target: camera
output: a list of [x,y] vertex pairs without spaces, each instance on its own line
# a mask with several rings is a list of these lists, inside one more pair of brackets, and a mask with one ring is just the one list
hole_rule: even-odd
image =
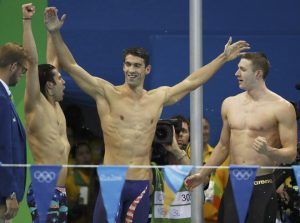
[[157,124],[156,130],[154,138],[154,144],[172,144],[173,138],[173,125],[175,129],[175,131],[178,135],[182,128],[182,121],[178,119],[167,119],[165,120],[159,120]]
[[178,119],[166,119],[164,120],[159,120],[157,124],[156,130],[154,138],[152,145],[153,150],[152,153],[151,162],[155,162],[158,165],[167,165],[168,163],[166,159],[168,151],[162,146],[165,144],[171,145],[173,140],[173,127],[174,125],[175,133],[179,134],[182,128],[182,121]]

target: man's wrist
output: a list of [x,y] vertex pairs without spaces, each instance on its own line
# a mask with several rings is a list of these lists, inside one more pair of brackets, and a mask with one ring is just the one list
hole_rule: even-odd
[[31,20],[31,18],[29,17],[24,17],[21,19],[26,20]]
[[219,59],[223,62],[221,63],[225,63],[229,61],[228,57],[225,52],[226,51],[223,52],[219,55]]
[[180,150],[175,156],[178,161],[182,159],[187,155],[185,151],[184,150]]

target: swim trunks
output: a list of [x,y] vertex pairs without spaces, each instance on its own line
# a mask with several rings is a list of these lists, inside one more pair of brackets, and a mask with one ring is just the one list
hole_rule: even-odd
[[[51,201],[50,206],[48,210],[47,220],[46,223],[54,223],[52,222],[59,223],[67,223],[67,217],[68,213],[67,200],[66,190],[65,187],[61,187],[57,186]],[[32,186],[30,185],[28,189],[27,198],[27,202],[29,209],[30,207],[30,211],[32,218],[32,222],[35,223],[39,223],[39,216],[36,203],[35,198],[34,192]]]
[[[116,223],[146,223],[148,219],[149,211],[149,180],[126,180],[123,188],[116,218]],[[103,202],[103,199],[101,193],[101,189],[100,187],[97,200],[94,211],[93,220],[94,223],[107,223],[107,217]],[[110,193],[114,193],[113,191]]]
[[[248,211],[246,218],[246,223],[274,223],[276,219],[277,201],[276,191],[275,186],[274,178],[273,174],[267,174],[269,175],[258,176],[255,178],[253,190],[252,195],[250,199]],[[219,223],[238,223],[239,221],[232,189],[231,181],[228,179],[228,183],[222,198],[220,207],[219,211],[218,220]]]

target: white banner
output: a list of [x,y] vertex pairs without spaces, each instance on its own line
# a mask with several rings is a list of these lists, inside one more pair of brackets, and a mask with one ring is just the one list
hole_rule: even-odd
[[[191,193],[187,191],[182,191],[184,192],[177,192],[175,196],[175,198],[172,204],[173,205],[182,205],[191,204]],[[160,191],[155,191],[154,196],[154,204],[163,204],[164,202],[164,192]]]
[[154,205],[154,218],[161,218],[174,219],[191,218],[191,205],[177,206],[171,206],[167,215],[164,215],[164,210],[163,205]]

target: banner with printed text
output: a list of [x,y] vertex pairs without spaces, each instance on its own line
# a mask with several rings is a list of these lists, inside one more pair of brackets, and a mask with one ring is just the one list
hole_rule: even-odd
[[114,223],[119,206],[120,198],[126,177],[128,167],[120,166],[99,166],[97,169],[103,201],[107,216],[108,223]]
[[169,211],[171,205],[175,198],[176,193],[180,190],[183,184],[184,180],[189,174],[192,169],[192,166],[186,165],[177,166],[175,165],[171,165],[169,166],[165,166],[164,171],[164,206],[163,204],[164,210],[164,214],[167,215]]

